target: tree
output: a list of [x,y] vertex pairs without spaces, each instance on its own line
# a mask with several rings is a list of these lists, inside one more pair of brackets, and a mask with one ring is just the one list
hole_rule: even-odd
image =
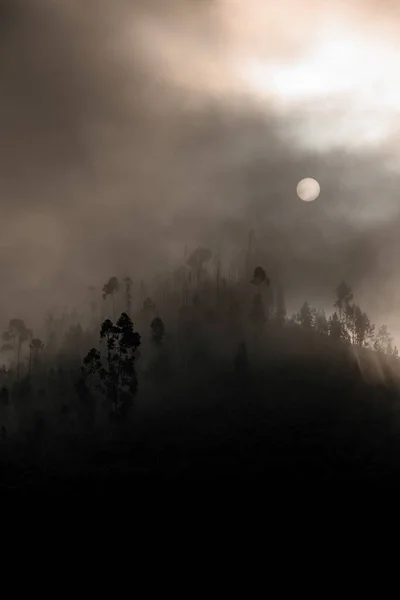
[[155,317],[151,323],[150,328],[151,326],[151,336],[154,343],[160,346],[165,335],[165,327],[163,322],[161,318],[157,317]]
[[390,354],[394,351],[392,346],[393,340],[386,325],[380,326],[376,335],[375,340],[373,346],[376,351],[387,354]]
[[350,287],[346,283],[342,281],[336,290],[336,300],[333,306],[338,309],[339,313],[339,319],[342,323],[343,321],[345,308],[352,302],[353,298],[353,293]]
[[81,368],[81,372],[83,373],[83,378],[86,384],[88,383],[88,388],[90,391],[92,384],[92,379],[95,374],[101,370],[102,366],[100,353],[96,348],[92,348],[84,359],[83,364]]
[[343,309],[343,321],[342,323],[344,328],[347,332],[351,343],[356,343],[356,323],[355,325],[357,311],[360,312],[358,307],[354,304],[346,303]]
[[311,329],[313,327],[314,323],[315,316],[307,300],[302,306],[297,316],[297,320],[303,328],[307,329]]
[[144,313],[148,313],[154,311],[156,306],[154,302],[150,297],[146,297],[144,301],[143,302],[142,310]]
[[143,302],[140,318],[141,322],[141,326],[147,329],[156,315],[156,305],[154,301],[150,297],[146,297]]
[[100,333],[100,343],[105,345],[105,365],[99,352],[94,348],[90,351],[84,360],[82,371],[91,377],[97,372],[103,384],[109,408],[110,423],[119,420],[127,415],[137,390],[137,379],[135,369],[135,354],[140,344],[140,335],[134,331],[133,324],[130,318],[126,313],[122,313],[115,325],[108,319],[103,322]]
[[330,317],[328,322],[329,330],[329,334],[334,340],[339,341],[344,338],[343,337],[343,327],[339,317],[337,313],[335,311],[331,317]]
[[375,326],[371,324],[370,320],[366,313],[362,311],[358,305],[353,305],[352,315],[353,317],[353,341],[360,346],[368,346],[372,340],[374,335]]
[[298,313],[293,313],[289,319],[287,321],[288,326],[292,327],[290,328],[295,328],[299,326],[298,315]]
[[17,359],[17,379],[19,379],[20,355],[22,344],[29,340],[32,336],[32,332],[26,326],[22,319],[10,319],[9,326],[7,331],[3,333],[3,340],[7,343],[11,343],[14,349],[16,349]]
[[321,311],[316,311],[315,316],[315,327],[318,332],[322,335],[328,335],[329,333],[329,324],[325,313],[322,309]]
[[187,259],[187,264],[193,271],[195,273],[197,284],[198,285],[200,281],[200,276],[204,263],[208,262],[212,257],[212,253],[209,249],[202,247],[198,247],[190,256],[188,260]]
[[259,266],[254,269],[253,277],[251,283],[258,286],[264,284],[268,286],[270,285],[270,281],[266,274],[265,270],[260,266]]
[[82,376],[75,382],[75,390],[79,399],[79,405],[77,406],[78,414],[86,429],[90,429],[94,423],[96,410],[96,399],[92,392],[92,382],[95,375],[101,371],[102,367],[100,352],[96,349],[92,349],[83,360],[83,364],[81,368]]
[[33,338],[30,343],[29,346],[30,350],[29,357],[29,367],[28,374],[30,375],[31,371],[31,367],[32,359],[35,364],[37,364],[39,358],[39,354],[42,349],[43,351],[44,345],[44,343],[38,338]]
[[131,278],[128,276],[124,278],[125,288],[126,308],[126,312],[130,317],[132,314],[132,286],[133,282]]
[[120,289],[120,285],[117,277],[111,277],[104,285],[102,289],[103,295],[103,300],[106,300],[107,297],[110,296],[112,300],[113,314],[113,320],[115,320],[115,296],[119,289]]

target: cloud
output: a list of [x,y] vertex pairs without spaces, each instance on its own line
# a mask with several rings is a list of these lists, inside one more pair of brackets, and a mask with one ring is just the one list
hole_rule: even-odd
[[[329,14],[317,10],[317,2],[298,2],[289,12],[287,2],[145,1],[122,0],[6,2],[0,0],[0,130],[0,174],[3,224],[1,247],[3,288],[26,311],[26,290],[43,289],[43,304],[57,300],[77,303],[90,283],[100,283],[119,268],[139,277],[165,267],[182,256],[184,244],[225,245],[229,254],[245,244],[248,229],[254,226],[270,269],[283,272],[293,298],[316,294],[323,303],[343,275],[365,295],[370,281],[380,281],[386,289],[397,290],[396,266],[390,259],[399,244],[393,232],[400,216],[397,206],[398,175],[386,166],[394,159],[394,139],[368,146],[349,143],[362,133],[362,123],[346,97],[334,99],[322,109],[313,97],[285,106],[280,94],[255,92],[242,78],[240,66],[250,60],[272,62],[289,70],[311,51],[319,28],[337,20],[353,20],[365,31],[376,17],[377,3],[359,4],[358,14],[338,3]],[[321,184],[321,198],[307,207],[294,195],[299,178],[313,175]],[[349,133],[349,118],[355,129]]]

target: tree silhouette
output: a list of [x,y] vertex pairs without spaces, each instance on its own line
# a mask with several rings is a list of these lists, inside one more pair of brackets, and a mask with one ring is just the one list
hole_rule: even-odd
[[161,318],[157,317],[155,317],[151,323],[150,328],[151,326],[151,337],[154,343],[158,345],[162,345],[161,344],[165,335],[165,327],[163,322]]
[[376,333],[375,340],[373,346],[376,351],[387,354],[392,354],[393,350],[392,344],[393,340],[386,325],[381,325]]
[[113,320],[115,320],[115,294],[120,290],[120,285],[118,279],[114,276],[109,279],[107,283],[105,283],[102,289],[103,295],[103,300],[110,296],[112,300]]
[[315,327],[318,332],[322,335],[328,335],[329,333],[329,325],[328,321],[326,317],[325,311],[321,310],[322,311],[317,311],[315,315]]
[[370,320],[366,313],[362,311],[358,305],[354,305],[352,313],[354,320],[354,328],[353,326],[354,334],[353,341],[360,346],[368,346],[372,341],[374,336],[375,326],[371,324]]
[[353,293],[350,287],[346,283],[342,281],[336,290],[336,299],[334,303],[334,307],[338,309],[339,313],[339,319],[342,323],[343,321],[345,308],[349,306],[353,299]]
[[10,319],[9,326],[7,331],[3,333],[3,340],[8,343],[11,342],[12,346],[16,349],[17,357],[17,379],[19,379],[20,369],[20,355],[22,344],[28,341],[32,336],[32,332],[26,326],[22,319]]
[[209,249],[202,247],[198,247],[190,256],[187,261],[187,265],[192,269],[196,276],[197,286],[200,282],[200,276],[202,268],[204,263],[209,261],[212,257],[212,253]]
[[297,315],[297,320],[301,326],[306,329],[311,329],[313,326],[315,317],[313,311],[310,306],[306,300],[302,306],[299,311]]
[[133,324],[130,318],[126,313],[122,313],[115,326],[109,319],[103,322],[100,333],[100,342],[105,345],[106,355],[105,365],[101,358],[100,354],[94,347],[84,359],[83,372],[91,377],[97,372],[103,384],[110,410],[109,414],[110,422],[115,422],[126,416],[133,402],[137,389],[137,379],[135,369],[135,353],[140,344],[140,335],[134,331]]
[[264,284],[268,286],[270,285],[270,281],[266,274],[265,270],[260,266],[259,266],[254,269],[253,277],[251,283],[252,283],[258,286]]
[[95,374],[101,370],[102,366],[100,353],[96,348],[92,348],[84,359],[81,369],[85,383],[88,379],[88,389],[90,390],[92,386],[92,379]]
[[329,334],[334,340],[339,341],[343,339],[343,327],[340,319],[337,313],[335,311],[331,317],[330,317],[328,322],[329,330]]
[[30,350],[29,357],[29,363],[28,374],[30,375],[31,371],[31,367],[32,359],[35,364],[37,364],[40,351],[44,349],[44,343],[38,338],[33,338],[30,343],[29,346]]
[[131,278],[128,276],[124,278],[125,288],[126,309],[126,313],[130,316],[132,315],[132,286],[133,282]]

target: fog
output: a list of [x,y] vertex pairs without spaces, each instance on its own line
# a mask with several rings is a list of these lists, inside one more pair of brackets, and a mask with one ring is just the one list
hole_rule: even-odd
[[[280,275],[294,308],[306,298],[318,306],[330,306],[334,288],[345,277],[372,318],[387,322],[395,334],[400,332],[398,270],[399,237],[397,119],[395,69],[399,66],[398,11],[391,2],[319,2],[231,1],[37,0],[0,0],[0,177],[2,206],[1,267],[1,311],[4,321],[17,315],[36,322],[50,305],[77,305],[86,301],[88,284],[101,286],[112,273],[148,278],[183,261],[185,245],[192,249],[199,244],[222,249],[229,256],[246,248],[248,230],[254,228],[266,270]],[[321,182],[321,196],[313,204],[302,203],[295,194],[298,180],[310,176]],[[315,86],[324,71],[324,56],[332,76]],[[366,52],[373,46],[375,64]],[[368,75],[358,76],[361,64]],[[326,55],[326,41],[333,52]]]

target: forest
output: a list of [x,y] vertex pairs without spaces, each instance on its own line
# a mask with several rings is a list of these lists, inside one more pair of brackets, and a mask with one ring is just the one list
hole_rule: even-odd
[[142,480],[248,479],[291,482],[371,481],[390,485],[395,481],[400,461],[397,430],[399,402],[399,352],[386,326],[373,324],[355,299],[349,282],[340,281],[332,291],[332,309],[329,315],[305,301],[294,315],[287,315],[284,284],[257,260],[251,236],[243,261],[225,265],[220,252],[197,246],[172,273],[147,282],[119,273],[97,286],[88,287],[88,307],[46,315],[40,336],[17,314],[2,335],[0,385],[0,487],[6,491],[64,490],[67,480],[81,491],[97,481],[128,487]]

